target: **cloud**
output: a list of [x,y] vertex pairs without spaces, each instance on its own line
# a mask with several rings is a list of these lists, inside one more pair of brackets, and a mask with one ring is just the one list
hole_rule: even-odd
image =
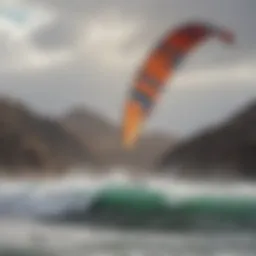
[[140,31],[140,21],[136,20],[132,20],[125,18],[123,14],[116,10],[112,10],[104,12],[97,16],[93,19],[89,20],[86,25],[84,30],[82,34],[81,46],[82,50],[86,55],[89,58],[102,68],[111,68],[111,71],[122,68],[124,71],[131,67],[135,63],[138,58],[140,54],[140,48],[138,48],[133,51],[126,51],[125,48],[126,44]]
[[[1,12],[0,19],[0,25],[1,33],[6,33],[13,39],[19,40],[23,40],[28,37],[31,33],[52,22],[56,18],[55,13],[48,9],[46,9],[39,5],[38,4],[30,5],[23,4],[19,1],[13,1],[8,4],[4,4],[0,5]],[[22,13],[25,17],[22,22],[16,19],[16,12]]]
[[[203,19],[229,28],[235,32],[237,39],[237,44],[233,47],[226,47],[216,40],[211,40],[201,46],[186,59],[180,68],[169,82],[167,90],[147,126],[161,128],[166,127],[188,132],[212,120],[218,120],[241,104],[251,99],[256,93],[255,85],[256,79],[255,75],[256,53],[255,14],[256,4],[255,0],[172,0],[146,0],[131,1],[121,0],[97,1],[63,0],[23,0],[18,1],[7,1],[4,5],[26,11],[27,17],[24,22],[18,22],[7,17],[0,16],[0,64],[1,92],[21,97],[38,110],[49,113],[59,113],[74,104],[85,104],[119,122],[127,92],[131,86],[136,72],[151,49],[166,32],[182,22],[197,19]],[[221,102],[216,103],[220,98]]]
[[73,29],[77,26],[75,22],[69,22],[63,17],[59,17],[56,21],[51,23],[39,30],[35,31],[35,32],[32,36],[32,40],[35,45],[40,48],[42,48],[46,50],[56,50],[60,48],[68,48],[72,46],[76,43],[77,37],[77,33],[78,33],[76,29]]
[[195,70],[186,72],[181,72],[175,80],[177,86],[181,86],[183,88],[194,86],[197,89],[202,86],[215,86],[221,83],[231,87],[234,83],[239,84],[248,83],[252,83],[256,82],[256,59],[252,60],[242,61],[226,65],[222,65],[211,68],[199,70]]
[[[37,47],[30,40],[31,36],[35,32],[52,23],[57,18],[55,13],[36,4],[32,6],[23,4],[17,1],[2,6],[3,13],[0,19],[0,33],[1,37],[0,41],[2,46],[0,52],[0,56],[4,57],[4,61],[0,62],[0,68],[6,72],[20,72],[50,68],[58,64],[62,64],[71,57],[68,52],[64,50],[50,51],[46,51]],[[22,22],[17,22],[14,16],[5,15],[5,10],[13,10],[26,13],[26,19]]]

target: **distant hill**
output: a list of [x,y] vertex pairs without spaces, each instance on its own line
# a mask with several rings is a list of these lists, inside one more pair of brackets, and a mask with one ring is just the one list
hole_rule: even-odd
[[175,141],[172,137],[168,135],[160,133],[154,133],[142,136],[137,145],[132,151],[124,151],[120,143],[120,127],[116,126],[111,122],[105,118],[88,110],[87,108],[82,107],[78,107],[73,109],[63,117],[61,121],[68,130],[72,132],[88,146],[102,165],[109,166],[128,166],[137,168],[144,168],[149,169],[153,167],[154,161]]
[[250,178],[256,178],[256,101],[253,101],[250,105],[221,125],[207,130],[201,134],[179,144],[174,148],[167,150],[158,163],[158,167],[166,171],[176,170],[178,175],[182,175],[196,177],[221,177],[226,176],[231,177]]
[[14,173],[23,169],[44,169],[63,170],[71,166],[81,165],[94,161],[89,151],[73,134],[69,132],[57,121],[39,115],[31,111],[24,105],[19,102],[5,98],[0,98],[0,163],[1,169],[12,169]]
[[14,174],[18,172],[31,171],[37,170],[38,173],[50,171],[58,173],[67,170],[72,167],[81,167],[85,165],[90,165],[108,171],[103,167],[127,166],[137,168],[146,168],[147,170],[153,166],[154,160],[160,156],[172,142],[169,136],[160,134],[155,134],[144,136],[135,150],[126,153],[122,148],[119,142],[119,137],[120,129],[102,116],[93,112],[86,108],[75,108],[71,110],[65,115],[61,117],[53,118],[42,116],[31,110],[21,102],[8,98],[0,98],[0,167],[1,171],[6,170]]

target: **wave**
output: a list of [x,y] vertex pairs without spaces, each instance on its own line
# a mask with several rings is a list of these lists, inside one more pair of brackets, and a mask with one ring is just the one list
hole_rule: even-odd
[[170,230],[207,229],[245,229],[256,230],[256,189],[254,184],[239,182],[226,183],[214,182],[200,182],[180,180],[172,177],[146,177],[135,179],[119,170],[111,174],[98,177],[81,174],[73,174],[57,179],[50,179],[46,180],[34,179],[20,181],[1,180],[0,189],[0,215],[5,216],[32,218],[42,221],[61,223],[84,223],[92,225],[109,226],[121,228],[133,228]]

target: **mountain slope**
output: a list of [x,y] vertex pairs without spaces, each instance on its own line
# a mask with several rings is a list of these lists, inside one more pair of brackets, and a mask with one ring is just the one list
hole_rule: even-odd
[[0,165],[4,168],[11,168],[17,170],[21,170],[21,168],[36,169],[63,169],[76,165],[84,164],[92,161],[92,158],[87,148],[81,143],[59,123],[48,118],[37,115],[20,103],[9,99],[1,98],[0,101]]
[[167,171],[173,168],[178,169],[178,174],[190,176],[226,176],[250,178],[256,178],[256,100],[239,113],[220,126],[210,129],[195,137],[178,145],[174,148],[167,150],[165,154],[160,159],[158,167],[165,169]]
[[120,142],[120,128],[111,123],[109,120],[82,107],[80,108],[75,108],[63,117],[61,121],[68,130],[72,132],[89,147],[102,165],[110,166],[126,166],[142,168],[146,168],[148,169],[153,167],[154,160],[158,158],[162,152],[166,150],[170,143],[174,143],[174,139],[171,136],[159,133],[150,134],[143,136],[135,148],[131,151],[124,151]]

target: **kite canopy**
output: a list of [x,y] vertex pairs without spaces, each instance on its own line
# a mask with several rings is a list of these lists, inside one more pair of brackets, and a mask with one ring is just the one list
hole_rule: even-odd
[[201,22],[191,22],[183,25],[168,33],[150,53],[146,60],[140,69],[136,78],[129,97],[127,101],[124,115],[122,135],[123,137],[123,144],[126,148],[133,146],[138,138],[144,122],[148,117],[156,103],[167,81],[178,67],[187,55],[200,43],[212,37],[216,37],[226,44],[232,44],[234,41],[234,36],[230,31],[220,28],[209,23]]

